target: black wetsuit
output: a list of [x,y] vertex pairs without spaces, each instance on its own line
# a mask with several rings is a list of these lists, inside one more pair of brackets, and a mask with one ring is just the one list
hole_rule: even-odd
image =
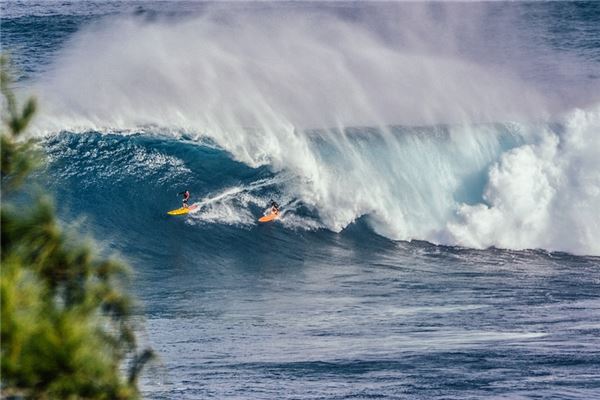
[[189,191],[185,190],[187,191],[181,192],[178,194],[184,196],[183,201],[183,205],[186,206],[187,206],[188,201],[190,197],[190,195]]

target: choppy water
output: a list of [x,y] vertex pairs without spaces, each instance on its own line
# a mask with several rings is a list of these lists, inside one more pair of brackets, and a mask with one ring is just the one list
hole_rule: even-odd
[[[315,3],[205,4],[181,2],[2,2],[2,49],[11,51],[19,72],[19,89],[38,94],[42,108],[31,133],[40,136],[50,162],[38,178],[55,194],[58,212],[65,223],[75,220],[102,243],[104,253],[117,252],[134,266],[133,287],[144,307],[145,339],[159,352],[160,362],[143,377],[144,396],[159,399],[241,398],[245,399],[314,398],[600,398],[600,161],[600,7],[594,2],[461,4]],[[177,193],[187,188],[201,210],[187,217],[169,218],[164,212],[179,205]],[[271,197],[283,204],[284,216],[273,224],[256,224]]]

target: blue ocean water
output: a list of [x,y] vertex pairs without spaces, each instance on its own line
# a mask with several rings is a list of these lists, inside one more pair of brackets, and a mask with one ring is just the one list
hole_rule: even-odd
[[[118,254],[133,266],[132,287],[140,302],[141,338],[158,352],[159,358],[142,379],[146,399],[241,398],[245,399],[600,398],[600,128],[600,8],[597,2],[442,4],[367,3],[23,2],[2,2],[1,49],[10,51],[19,73],[18,89],[38,95],[42,109],[32,129],[49,158],[37,180],[54,195],[60,219],[97,238],[104,254]],[[165,211],[179,206],[183,189],[189,189],[200,210],[186,217],[170,218]],[[282,204],[283,218],[271,224],[257,224],[271,197]]]

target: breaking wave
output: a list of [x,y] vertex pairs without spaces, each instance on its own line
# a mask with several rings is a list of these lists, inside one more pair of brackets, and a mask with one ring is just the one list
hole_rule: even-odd
[[[408,12],[401,15],[404,24],[386,32],[388,39],[360,24],[324,13],[295,14],[277,9],[232,14],[219,10],[172,21],[127,17],[102,20],[76,34],[61,51],[50,69],[32,84],[45,106],[33,132],[52,136],[59,132],[155,133],[182,146],[210,146],[251,169],[267,168],[275,182],[265,187],[242,176],[238,183],[202,192],[202,209],[190,219],[190,223],[252,224],[254,208],[275,194],[288,206],[282,222],[292,228],[342,230],[362,217],[376,233],[395,240],[419,240],[472,247],[539,248],[600,255],[600,218],[600,104],[592,98],[580,107],[562,103],[560,96],[543,94],[539,81],[524,79],[520,68],[492,67],[488,60],[462,55],[462,45],[477,38],[449,23],[442,35],[432,14],[417,6],[418,22]],[[193,171],[184,161],[158,157],[153,160],[183,171]],[[204,173],[215,174],[220,165],[213,165]]]

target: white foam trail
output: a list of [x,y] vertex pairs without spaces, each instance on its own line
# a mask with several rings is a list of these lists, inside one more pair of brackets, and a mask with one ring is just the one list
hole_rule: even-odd
[[[257,217],[250,211],[250,206],[264,207],[268,202],[266,197],[254,194],[261,189],[289,184],[294,177],[281,174],[273,178],[267,178],[253,182],[249,185],[230,187],[214,195],[210,195],[195,203],[199,207],[189,213],[195,221],[206,223],[217,223],[240,226],[247,226],[256,224]],[[295,211],[301,203],[300,199],[291,199],[289,194],[277,196],[281,209],[281,213],[277,221],[283,224],[286,228],[308,230],[327,228],[314,218],[298,216]],[[266,208],[264,214],[270,213],[270,208]]]
[[255,224],[255,219],[248,209],[229,202],[221,202],[219,203],[206,206],[199,210],[195,210],[189,214],[193,217],[186,220],[186,221],[193,224],[198,223],[214,223],[238,226],[249,226]]
[[283,184],[291,179],[283,173],[273,178],[267,178],[256,181],[244,186],[236,186],[228,188],[216,194],[207,196],[201,200],[193,204],[199,207],[189,214],[197,221],[212,223],[219,223],[242,226],[254,224],[256,219],[249,209],[249,205],[257,205],[261,207],[267,203],[266,199],[255,195],[254,192],[267,187],[271,187]]
[[246,192],[252,192],[262,188],[278,185],[290,180],[292,178],[284,175],[286,174],[281,174],[273,178],[267,178],[256,181],[244,186],[236,186],[228,188],[214,195],[210,195],[199,201],[193,204],[199,206],[199,209],[208,205],[230,199],[240,199],[240,194]]

